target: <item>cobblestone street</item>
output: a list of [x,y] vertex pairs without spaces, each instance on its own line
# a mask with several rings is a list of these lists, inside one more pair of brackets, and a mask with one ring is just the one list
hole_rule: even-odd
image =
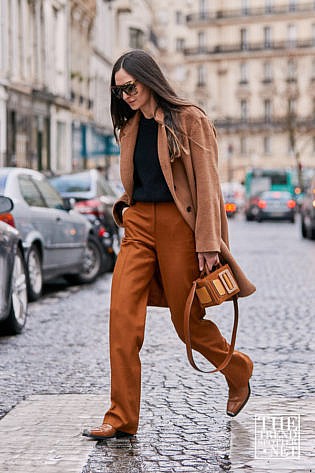
[[[275,222],[265,223],[245,222],[240,218],[230,221],[231,249],[247,275],[257,285],[257,291],[251,298],[240,300],[240,322],[236,347],[251,355],[255,365],[251,386],[252,395],[247,408],[233,421],[225,415],[227,392],[225,380],[221,374],[209,375],[195,373],[187,363],[185,348],[174,332],[167,309],[150,308],[148,312],[145,342],[141,353],[143,374],[142,407],[139,433],[134,438],[94,443],[80,436],[82,428],[100,424],[109,401],[108,317],[111,275],[105,274],[92,286],[67,286],[61,282],[48,286],[45,295],[38,302],[30,304],[30,315],[26,329],[21,336],[0,338],[0,471],[14,473],[82,473],[229,472],[309,472],[315,469],[314,444],[315,400],[314,331],[315,242],[301,239],[298,224]],[[254,415],[282,413],[301,416],[301,454],[298,460],[279,458],[275,463],[254,459]],[[233,309],[230,303],[214,310],[208,309],[207,316],[216,322],[226,337],[230,337]],[[207,366],[201,358],[195,356],[199,363]]]

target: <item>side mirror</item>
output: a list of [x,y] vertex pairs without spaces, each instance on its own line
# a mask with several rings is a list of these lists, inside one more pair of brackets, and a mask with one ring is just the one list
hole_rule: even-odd
[[73,209],[74,207],[74,199],[65,197],[63,199],[63,206],[64,210],[69,211]]
[[0,213],[6,213],[10,212],[13,208],[14,206],[13,201],[9,198],[4,196],[0,196]]

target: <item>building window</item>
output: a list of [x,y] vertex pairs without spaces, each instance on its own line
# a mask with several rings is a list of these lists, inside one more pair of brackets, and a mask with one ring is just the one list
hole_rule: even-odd
[[142,30],[135,28],[129,28],[129,44],[131,48],[136,49],[142,49],[144,45],[144,34]]
[[182,11],[176,11],[175,14],[175,20],[177,25],[179,25],[184,23],[183,18],[184,20],[184,16]]
[[205,33],[204,31],[200,31],[199,33],[198,31],[198,45],[200,53],[205,51],[206,41]]
[[183,51],[183,50],[185,46],[185,40],[182,38],[176,38],[176,51],[179,52]]
[[206,0],[199,0],[199,11],[200,19],[205,19],[206,17]]
[[291,98],[288,101],[288,114],[291,115],[295,115],[296,109],[296,100]]
[[265,136],[263,140],[263,142],[264,154],[268,155],[271,154],[271,137],[269,136]]
[[248,0],[242,0],[242,7],[241,5],[242,11],[242,15],[246,16],[247,15],[249,14],[249,7],[248,2],[249,4]]
[[247,29],[245,28],[241,28],[240,33],[241,48],[242,50],[246,50],[248,47],[248,45],[247,40],[248,42],[247,33]]
[[247,153],[247,142],[246,137],[242,136],[240,138],[240,151],[241,155],[246,155]]
[[288,25],[288,47],[292,47],[291,48],[296,46],[296,25],[292,24]]
[[240,103],[241,113],[241,120],[243,121],[247,121],[248,115],[248,104],[246,99],[242,99]]
[[265,26],[264,29],[264,46],[266,49],[271,48],[272,39],[271,28],[270,26]]
[[205,86],[206,84],[206,74],[205,67],[202,63],[202,65],[199,65],[197,69],[197,86],[200,87]]
[[289,3],[289,11],[292,12],[296,11],[297,3],[297,1],[295,0],[290,0]]
[[315,46],[315,25],[313,22],[312,27],[312,46]]
[[271,100],[269,99],[265,99],[264,102],[264,115],[265,121],[266,123],[270,123],[272,119],[272,111]]
[[243,61],[240,65],[240,83],[243,84],[247,84],[248,82],[248,64],[244,62]]
[[263,81],[267,83],[272,81],[272,66],[270,61],[266,61],[263,66],[263,77],[264,77]]
[[265,13],[272,13],[273,7],[273,0],[265,0]]
[[290,82],[295,82],[297,77],[297,67],[296,63],[293,59],[289,59],[288,61],[287,68],[287,81]]

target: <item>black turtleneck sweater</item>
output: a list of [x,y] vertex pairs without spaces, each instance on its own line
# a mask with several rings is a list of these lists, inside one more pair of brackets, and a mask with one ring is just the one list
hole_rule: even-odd
[[168,188],[159,162],[157,141],[158,139],[158,123],[153,119],[147,119],[141,115],[134,155],[134,179],[133,202],[172,202],[173,198]]

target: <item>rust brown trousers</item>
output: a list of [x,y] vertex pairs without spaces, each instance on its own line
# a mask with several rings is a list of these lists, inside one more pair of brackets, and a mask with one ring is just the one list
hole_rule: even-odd
[[[104,423],[108,423],[119,430],[134,434],[138,427],[140,407],[141,379],[141,363],[139,353],[143,344],[146,314],[150,283],[158,266],[174,326],[179,337],[183,340],[183,319],[185,303],[193,282],[199,275],[198,259],[195,250],[194,234],[177,209],[174,203],[137,203],[125,211],[123,218],[125,233],[114,271],[112,283],[110,315],[111,406],[104,418]],[[206,357],[213,365],[218,366],[226,356],[229,346],[217,327],[212,321],[204,319],[204,311],[196,300],[191,311],[191,335],[192,347]],[[234,351],[231,361],[223,371],[229,386],[240,387],[246,385],[252,371],[252,362],[248,356],[240,352]]]

